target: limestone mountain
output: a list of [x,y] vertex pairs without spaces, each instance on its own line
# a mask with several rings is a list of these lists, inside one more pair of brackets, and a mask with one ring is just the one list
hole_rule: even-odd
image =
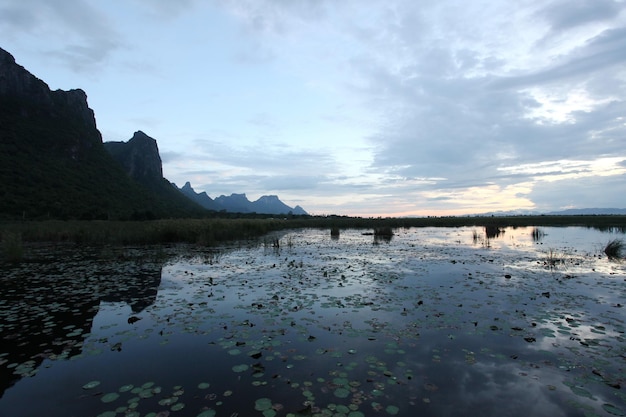
[[253,202],[248,199],[245,194],[238,194],[234,193],[229,196],[221,195],[213,200],[204,192],[196,193],[188,181],[180,190],[188,197],[209,210],[224,211],[235,213],[245,213],[274,214],[278,215],[282,214],[307,215],[307,212],[299,206],[293,208],[283,203],[276,195],[264,196]]
[[60,90],[52,91],[46,83],[33,75],[17,63],[11,54],[0,48],[0,218],[10,219],[15,218],[129,218],[135,213],[151,213],[156,216],[183,216],[200,212],[201,208],[192,204],[180,205],[167,199],[135,181],[113,159],[104,148],[101,135],[97,128],[93,110],[89,109],[85,92],[79,89],[67,91]]
[[205,208],[209,210],[219,211],[220,207],[206,192],[196,193],[192,187],[189,181],[180,189],[181,192],[193,201]]
[[154,193],[162,199],[165,210],[175,216],[178,208],[184,208],[186,212],[199,214],[201,206],[191,201],[173,184],[163,177],[162,163],[156,140],[141,131],[137,131],[127,142],[105,142],[104,146],[114,160],[118,162],[130,178]]
[[129,176],[140,183],[149,184],[159,182],[163,179],[162,164],[156,140],[150,137],[141,131],[137,131],[129,141],[125,142],[104,142],[105,149],[112,155],[114,159],[120,163]]

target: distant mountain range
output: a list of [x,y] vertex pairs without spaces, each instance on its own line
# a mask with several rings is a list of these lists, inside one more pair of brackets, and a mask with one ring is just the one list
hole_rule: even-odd
[[0,48],[0,219],[37,219],[46,218],[69,219],[145,219],[167,217],[200,217],[210,215],[208,210],[244,213],[287,214],[307,214],[301,207],[290,208],[274,196],[265,196],[254,202],[249,202],[243,193],[211,200],[206,193],[196,194],[191,187],[180,189],[163,177],[162,165],[156,140],[138,130],[128,142],[103,142],[96,125],[94,112],[88,107],[86,93],[80,89],[67,91],[59,90],[51,91],[48,85],[17,64],[11,54]]
[[203,207],[210,210],[221,211],[244,213],[305,215],[309,214],[301,207],[297,206],[291,208],[284,203],[275,195],[266,195],[253,202],[249,201],[245,194],[232,194],[229,196],[222,195],[214,199],[208,196],[206,192],[196,193],[189,182],[186,182],[184,186],[179,189],[182,193]]
[[556,215],[570,216],[579,215],[626,215],[626,209],[616,208],[580,208],[578,209],[568,209],[559,211],[543,212],[528,210],[523,210],[501,211],[476,214],[474,216],[526,216],[549,215]]

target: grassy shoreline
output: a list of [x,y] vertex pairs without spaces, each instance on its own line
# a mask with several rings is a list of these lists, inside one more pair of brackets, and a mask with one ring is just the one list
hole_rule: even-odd
[[331,216],[325,217],[298,217],[283,219],[270,218],[266,219],[241,218],[237,219],[166,219],[147,221],[107,221],[103,220],[83,221],[61,221],[55,220],[0,223],[0,241],[5,242],[70,242],[80,244],[111,244],[115,245],[177,243],[187,243],[211,246],[234,240],[254,239],[275,231],[304,228],[357,229],[426,227],[462,227],[466,226],[483,227],[576,226],[597,228],[603,230],[616,230],[626,232],[626,216],[587,216],[517,216],[495,217],[440,217],[418,218],[362,218]]

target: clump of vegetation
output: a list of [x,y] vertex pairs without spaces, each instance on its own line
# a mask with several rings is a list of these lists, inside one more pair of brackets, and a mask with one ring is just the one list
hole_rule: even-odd
[[621,258],[625,247],[625,242],[621,239],[614,239],[607,243],[604,249],[604,253],[608,256],[609,259],[614,259]]
[[478,232],[474,229],[473,231],[472,229],[472,240],[474,244],[478,244],[476,243],[480,240],[480,236]]
[[3,234],[2,239],[2,243],[3,255],[6,261],[13,263],[18,263],[22,260],[24,251],[22,243],[22,237],[20,233],[10,232]]
[[391,237],[394,235],[393,230],[391,227],[387,226],[381,226],[383,227],[378,227],[374,228],[374,236],[381,237]]
[[547,258],[544,264],[551,268],[556,268],[559,264],[563,264],[564,262],[563,256],[558,253],[555,249],[550,248],[547,254]]
[[485,232],[487,239],[500,237],[499,236],[505,231],[499,226],[493,225],[486,225],[485,228]]
[[538,242],[545,236],[545,232],[541,229],[536,227],[532,230],[531,234],[533,241]]
[[331,237],[339,237],[340,235],[340,231],[339,227],[336,226],[332,226],[330,230],[330,233]]

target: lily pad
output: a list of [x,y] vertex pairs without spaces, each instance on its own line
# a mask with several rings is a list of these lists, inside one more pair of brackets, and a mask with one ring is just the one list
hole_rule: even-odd
[[339,387],[341,388],[334,389],[334,395],[339,398],[346,398],[350,395],[350,391],[348,389]]
[[270,409],[272,406],[272,401],[268,398],[260,398],[255,401],[255,410],[260,411],[264,411]]
[[232,370],[235,372],[239,373],[244,372],[249,369],[249,366],[246,364],[239,364],[241,365],[236,365],[232,367]]
[[95,387],[99,386],[101,382],[96,380],[92,381],[91,381],[83,385],[82,388],[86,390],[95,388]]
[[104,395],[101,397],[101,401],[105,403],[109,403],[114,401],[118,399],[119,398],[119,394],[114,392],[112,393],[108,393]]
[[602,408],[608,413],[612,415],[619,416],[625,416],[624,412],[612,404],[606,403],[602,405]]
[[206,410],[197,415],[196,417],[215,417],[216,415],[216,411],[211,409],[210,410]]
[[398,407],[393,405],[388,405],[385,410],[388,414],[393,415],[397,415],[399,411],[399,409]]
[[182,410],[185,406],[185,404],[183,403],[175,403],[171,408],[172,411],[177,411]]

